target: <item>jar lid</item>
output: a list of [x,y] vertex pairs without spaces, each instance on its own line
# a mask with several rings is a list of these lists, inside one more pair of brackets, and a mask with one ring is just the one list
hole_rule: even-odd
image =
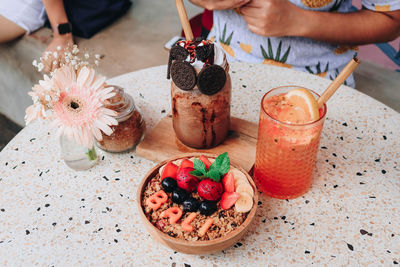
[[119,114],[115,117],[117,120],[121,120],[126,117],[130,115],[135,109],[134,101],[132,97],[129,94],[125,93],[124,89],[121,87],[113,85],[109,85],[108,87],[112,87],[115,89],[111,92],[115,92],[115,96],[105,101],[105,107],[115,111]]

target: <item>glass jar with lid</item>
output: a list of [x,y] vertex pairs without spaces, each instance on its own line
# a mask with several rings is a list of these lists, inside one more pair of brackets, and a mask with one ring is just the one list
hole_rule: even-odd
[[123,152],[134,148],[143,138],[145,130],[145,123],[141,114],[136,107],[132,97],[124,91],[124,89],[118,86],[108,85],[114,88],[115,96],[107,100],[105,104],[106,108],[113,110],[117,112],[116,120],[118,121],[118,125],[110,127],[113,129],[113,133],[109,136],[103,133],[102,141],[97,142],[98,147],[108,152]]

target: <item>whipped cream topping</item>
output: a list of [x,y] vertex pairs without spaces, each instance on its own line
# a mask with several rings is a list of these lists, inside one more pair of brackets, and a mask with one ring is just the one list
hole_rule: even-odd
[[[213,41],[207,41],[211,44],[214,44],[214,63],[212,64],[218,65],[225,69],[226,67],[227,62],[225,53],[223,49],[216,43],[211,42]],[[192,63],[190,64],[196,69],[197,69],[201,70],[203,67],[205,63],[197,59],[194,59],[196,60]],[[190,62],[190,56],[189,54],[185,61]],[[202,46],[205,44],[201,43],[197,46]],[[180,46],[184,47],[184,44],[182,43],[181,42]]]

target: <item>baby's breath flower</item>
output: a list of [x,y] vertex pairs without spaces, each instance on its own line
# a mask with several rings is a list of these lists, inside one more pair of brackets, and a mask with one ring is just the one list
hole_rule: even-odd
[[100,59],[101,56],[99,54],[95,54],[95,58],[98,59]]
[[86,52],[84,55],[84,56],[87,60],[90,56],[89,53]]
[[39,62],[37,67],[39,72],[40,72],[44,69],[44,65],[41,61],[40,64]]
[[53,115],[53,111],[50,109],[49,109],[45,111],[44,117],[51,117]]
[[56,48],[59,52],[61,50],[61,46],[57,46]]
[[94,61],[94,62],[96,66],[99,65],[99,61],[97,60]]

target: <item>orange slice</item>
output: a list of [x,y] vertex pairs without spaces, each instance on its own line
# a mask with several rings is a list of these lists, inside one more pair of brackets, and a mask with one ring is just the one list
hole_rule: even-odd
[[318,105],[317,101],[314,97],[311,92],[306,89],[302,88],[297,88],[299,89],[294,89],[288,92],[285,96],[287,103],[281,110],[279,115],[279,119],[285,122],[296,124],[303,124],[315,121],[319,119]]

